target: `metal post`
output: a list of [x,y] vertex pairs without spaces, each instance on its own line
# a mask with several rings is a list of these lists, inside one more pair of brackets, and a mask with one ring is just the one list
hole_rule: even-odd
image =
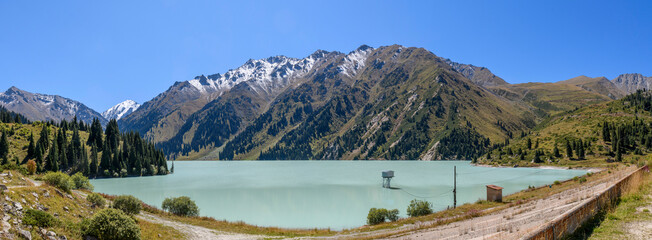
[[453,191],[454,195],[454,199],[453,208],[456,208],[456,166],[454,166],[454,189]]

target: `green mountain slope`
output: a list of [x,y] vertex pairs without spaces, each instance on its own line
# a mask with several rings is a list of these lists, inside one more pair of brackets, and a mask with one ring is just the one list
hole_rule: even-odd
[[[168,151],[168,154],[197,152],[225,159],[429,159],[470,158],[483,152],[493,142],[501,142],[515,133],[533,127],[536,121],[535,116],[526,109],[510,103],[475,84],[431,52],[418,48],[406,48],[396,45],[375,49],[363,47],[346,55],[340,54],[330,58],[327,62],[314,69],[301,83],[284,91],[267,107],[244,91],[236,91],[232,96],[228,94],[210,103],[201,111],[193,115],[175,138],[175,142],[163,143],[164,149],[172,149],[176,146],[188,146],[191,150]],[[448,147],[437,147],[440,140],[453,141],[478,148],[468,153]],[[356,55],[366,54],[365,62],[354,62]],[[257,117],[255,112],[262,109],[261,114]]]
[[576,166],[581,166],[590,163],[594,166],[614,161],[635,161],[642,158],[643,153],[652,151],[652,96],[650,92],[640,90],[635,93],[613,101],[591,105],[586,107],[561,113],[551,117],[536,127],[531,132],[513,140],[508,145],[498,146],[487,155],[479,158],[479,162],[509,165],[526,165],[543,163]]

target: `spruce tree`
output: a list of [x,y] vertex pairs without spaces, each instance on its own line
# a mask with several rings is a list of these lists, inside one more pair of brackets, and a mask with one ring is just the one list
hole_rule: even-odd
[[616,145],[616,161],[621,162],[622,162],[622,151],[620,145],[621,144],[617,142]]
[[[119,131],[116,119],[112,119],[108,124],[105,131],[105,142],[108,144],[104,145],[109,147],[111,151],[115,153],[118,146],[120,140]],[[105,150],[107,149],[102,149]]]
[[86,149],[84,145],[82,145],[81,153],[82,153],[80,164],[79,168],[82,173],[87,176],[90,174],[90,169],[88,161],[88,157]]
[[3,130],[1,134],[2,135],[0,138],[0,159],[2,159],[2,164],[6,164],[8,162],[9,144],[7,137],[7,133]]
[[25,158],[26,160],[31,159],[35,157],[35,145],[34,140],[33,133],[30,132],[29,141],[28,149],[26,158]]
[[560,153],[558,148],[556,143],[553,150],[553,156],[558,158],[559,156],[560,158]]
[[59,160],[58,153],[59,153],[56,139],[53,139],[47,158],[45,166],[45,169],[51,171],[55,172],[59,170],[59,168],[58,164]]
[[532,142],[530,138],[527,138],[527,147],[528,149],[532,149]]
[[96,144],[92,144],[91,149],[91,162],[89,168],[89,175],[92,176],[97,176],[98,172],[98,151],[96,146],[94,145]]
[[572,159],[573,155],[573,152],[572,147],[569,141],[566,141],[566,149],[567,157],[570,159]]
[[111,171],[111,152],[108,147],[106,141],[105,141],[103,149],[105,149],[107,150],[103,150],[102,153],[100,164],[100,173],[102,173],[106,170]]

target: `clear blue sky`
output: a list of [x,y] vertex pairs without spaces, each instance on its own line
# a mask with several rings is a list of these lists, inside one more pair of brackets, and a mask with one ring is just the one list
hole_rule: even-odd
[[154,97],[177,81],[188,80],[200,74],[222,73],[229,69],[238,67],[247,60],[279,55],[302,58],[319,49],[348,52],[365,43],[374,47],[396,44],[426,48],[439,56],[450,58],[455,61],[487,67],[510,83],[559,81],[581,75],[615,77],[619,74],[637,72],[652,77],[652,1],[380,1],[58,1],[16,1],[0,0],[0,92],[14,85],[27,91],[62,95],[82,102],[100,112],[126,99],[132,99],[141,103]]

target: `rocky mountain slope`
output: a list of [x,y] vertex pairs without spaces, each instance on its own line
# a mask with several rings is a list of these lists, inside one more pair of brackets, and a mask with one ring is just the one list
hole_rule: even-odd
[[9,110],[23,115],[33,121],[47,121],[52,120],[57,122],[65,119],[70,120],[77,116],[77,118],[87,123],[91,123],[94,118],[98,118],[104,126],[108,121],[99,113],[79,102],[56,95],[49,95],[29,92],[13,87],[12,87],[3,93],[0,93],[0,104]]
[[612,80],[613,83],[620,89],[625,92],[629,94],[636,92],[636,90],[647,89],[651,89],[652,85],[652,77],[646,77],[641,74],[635,73],[629,74],[623,74]]
[[128,115],[139,108],[140,106],[141,105],[132,100],[126,100],[108,109],[102,113],[102,116],[106,119],[114,119],[118,120],[127,115]]
[[190,115],[202,109],[206,104],[219,97],[241,83],[246,83],[253,93],[264,99],[269,99],[286,87],[292,84],[294,79],[300,78],[304,74],[325,54],[321,50],[303,59],[299,59],[280,56],[257,60],[250,60],[239,68],[230,70],[223,74],[216,74],[206,76],[202,75],[188,81],[176,83],[166,91],[149,101],[144,103],[141,107],[121,120],[120,124],[124,129],[135,130],[154,142],[166,141],[175,136]]
[[583,75],[563,81],[557,82],[563,84],[568,84],[580,87],[586,90],[610,97],[612,99],[619,99],[626,95],[628,92],[620,88],[615,84],[604,77],[591,78]]
[[460,136],[471,136],[463,144],[469,145],[480,142],[481,148],[489,144],[489,140],[500,141],[515,132],[523,130],[534,125],[535,117],[524,109],[509,103],[471,81],[441,58],[424,49],[410,48],[395,45],[376,49],[363,46],[347,54],[319,51],[307,58],[317,58],[311,69],[298,76],[289,80],[291,87],[279,87],[278,94],[263,94],[253,86],[256,82],[246,81],[236,85],[189,117],[176,136],[158,144],[170,154],[201,156],[207,155],[213,158],[230,159],[355,159],[401,159],[471,157],[474,153],[459,156],[460,151],[448,149],[453,145],[437,148],[439,140],[457,141]]
[[501,78],[495,75],[488,69],[484,67],[478,67],[473,65],[465,64],[454,62],[449,59],[445,59],[445,62],[453,67],[453,69],[459,72],[467,78],[477,84],[481,86],[487,87],[503,85],[508,85],[508,83]]

